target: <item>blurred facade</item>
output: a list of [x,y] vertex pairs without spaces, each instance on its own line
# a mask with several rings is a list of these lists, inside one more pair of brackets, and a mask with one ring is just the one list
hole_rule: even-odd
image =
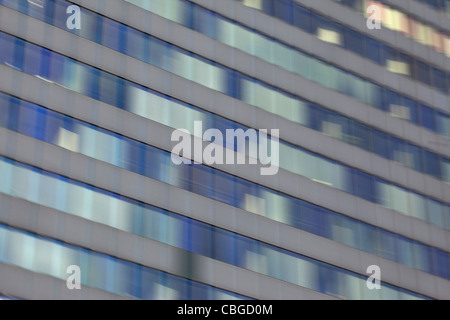
[[[282,0],[0,0],[0,297],[30,299],[450,299],[450,1]],[[279,172],[273,176],[261,176],[258,165],[175,165],[171,158],[173,130],[181,128],[194,132],[194,121],[202,121],[204,129],[280,129]],[[381,269],[381,289],[369,290],[367,267],[375,265]],[[68,266],[80,266],[81,289],[68,290]],[[367,28],[368,5],[379,8],[381,29]],[[67,10],[72,4],[80,7],[80,28],[69,29],[75,11]]]

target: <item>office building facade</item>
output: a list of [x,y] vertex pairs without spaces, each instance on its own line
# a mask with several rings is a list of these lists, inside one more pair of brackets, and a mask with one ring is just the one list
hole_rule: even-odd
[[[38,299],[450,299],[450,36],[449,1],[283,0],[0,0],[0,295],[6,298]],[[247,143],[222,144],[217,133],[225,139],[230,129],[248,138]],[[193,147],[174,154],[175,144],[184,139],[173,132],[185,132]],[[199,160],[198,155],[209,152],[217,160],[219,154],[237,159],[232,163]],[[269,134],[268,140],[251,135],[252,129]],[[271,165],[277,168],[269,174],[260,174]],[[215,140],[203,134],[214,128]]]

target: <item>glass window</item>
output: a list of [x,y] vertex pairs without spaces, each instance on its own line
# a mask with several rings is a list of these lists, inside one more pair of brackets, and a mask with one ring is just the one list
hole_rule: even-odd
[[412,241],[412,245],[414,260],[414,264],[415,268],[416,268],[427,273],[431,273],[432,271],[431,267],[431,262],[430,247],[427,248],[426,246],[422,244],[415,241]]
[[450,183],[450,160],[442,158],[441,165],[442,163],[442,177],[445,182]]
[[170,45],[158,39],[151,37],[150,40],[150,48],[149,59],[146,61],[151,64],[167,71],[171,71],[170,56]]
[[212,258],[227,263],[235,265],[236,263],[236,234],[220,229],[215,229],[213,243],[212,241],[213,249],[213,254]]
[[213,188],[214,170],[211,168],[206,166],[192,165],[191,170],[191,180],[190,178],[191,187],[190,191],[202,195],[206,197],[212,197],[214,192]]
[[321,40],[326,42],[335,44],[343,47],[343,33],[344,35],[343,29],[340,25],[329,20],[325,19],[318,15],[317,18],[313,20],[316,24],[316,36]]
[[120,23],[105,17],[103,17],[102,26],[102,44],[105,46],[117,51],[120,51],[120,30],[121,26]]
[[[190,250],[196,253],[210,257],[212,256],[213,244],[213,232],[212,226],[194,220],[190,220],[190,234],[191,238],[189,242],[191,246]],[[218,230],[215,227],[213,231]]]
[[[70,4],[66,1],[52,0],[52,2],[54,2],[53,6],[54,10],[53,19],[53,24],[57,27],[62,29],[67,30],[67,26],[66,24],[68,16],[69,15],[65,12]],[[82,12],[87,10],[81,10]],[[84,23],[82,20],[82,24]]]
[[406,156],[406,165],[411,168],[420,172],[424,171],[423,170],[422,163],[422,149],[414,145],[407,143],[406,146],[407,153]]
[[389,148],[387,147],[389,146],[388,141],[388,136],[383,132],[377,130],[373,130],[373,151],[384,158],[389,158],[388,153]]
[[450,138],[450,117],[442,113],[438,113],[436,122],[437,130],[440,134],[445,135],[445,136]]
[[142,206],[142,224],[141,228],[142,236],[154,240],[159,241],[163,243],[167,243],[168,233],[168,218],[167,214],[164,210],[158,209],[148,205]]
[[381,49],[382,44],[370,38],[366,38],[366,43],[365,41],[366,47],[366,57],[374,62],[378,64],[382,64]]
[[27,102],[22,101],[20,106],[17,127],[17,131],[24,134],[32,137],[36,137],[37,129],[37,119],[38,117],[37,106]]
[[430,69],[428,65],[419,61],[416,62],[416,63],[418,79],[422,82],[429,85],[431,84],[430,73]]
[[413,253],[411,241],[402,237],[398,237],[397,241],[398,247],[398,262],[407,266],[414,268],[415,266]]
[[327,237],[329,231],[325,222],[326,220],[326,215],[324,210],[320,208],[305,202],[304,201],[299,213],[301,223],[301,229],[314,234]]
[[444,278],[449,279],[450,275],[450,264],[449,266],[450,261],[448,258],[448,253],[446,253],[438,249],[434,248],[430,248],[431,250],[430,252],[432,261],[431,262],[433,266],[433,273],[440,277]]
[[408,121],[409,120],[414,123],[417,123],[417,105],[416,101],[410,99],[403,96],[402,99],[402,105],[407,108],[405,111],[405,117]]
[[366,81],[367,97],[367,103],[381,110],[385,110],[384,92],[383,88],[370,82]]
[[436,131],[435,115],[435,111],[431,108],[428,107],[424,105],[420,105],[420,117],[421,121],[420,122],[424,127],[430,129],[428,130]]
[[125,53],[128,55],[140,60],[145,61],[148,54],[148,50],[149,36],[142,32],[136,30],[132,28],[126,28],[126,34],[127,32],[126,41],[126,48]]
[[100,71],[99,84],[99,100],[103,102],[114,106],[118,106],[118,94],[119,90],[118,86],[117,77],[103,71]]
[[276,0],[278,1],[274,1],[274,16],[286,22],[291,23],[292,23],[292,10],[293,2],[289,0]]
[[236,235],[236,254],[237,258],[236,265],[240,267],[248,269],[256,272],[260,272],[265,273],[267,270],[267,261],[264,261],[264,257],[262,257],[259,253],[257,242],[252,239],[244,237],[240,235]]
[[330,224],[331,238],[333,240],[352,247],[359,247],[358,223],[351,219],[343,217],[334,213],[329,212],[328,215],[328,220]]
[[14,56],[15,42],[14,37],[11,36],[2,32],[0,32],[0,46],[3,50],[0,50],[0,63],[6,65],[18,67],[14,65]]
[[353,125],[353,138],[351,143],[356,145],[368,151],[372,152],[373,149],[372,144],[371,138],[372,134],[372,129],[369,127],[361,123],[356,121],[352,121]]
[[293,24],[308,33],[312,33],[312,18],[310,10],[308,10],[294,3],[293,8]]
[[442,92],[447,93],[448,89],[446,81],[446,77],[444,72],[438,69],[434,68],[432,68],[433,86],[437,88],[442,91]]
[[361,56],[365,56],[365,39],[363,35],[348,28],[345,28],[345,47],[349,50]]
[[410,192],[409,195],[410,208],[411,216],[419,219],[423,221],[428,221],[427,216],[427,199],[422,196],[413,192]]
[[436,201],[431,199],[427,199],[427,207],[428,217],[427,221],[441,228],[445,228],[444,221],[444,217],[442,213],[442,206]]
[[370,175],[360,172],[355,172],[355,184],[357,187],[355,190],[357,196],[372,202],[373,200],[373,196],[374,190],[372,178]]
[[313,68],[313,59],[310,57],[298,51],[293,51],[292,61],[293,67],[293,72],[307,79],[312,80]]
[[214,39],[216,34],[215,31],[215,22],[213,14],[209,11],[197,5],[193,6],[193,29]]
[[391,202],[392,206],[391,209],[398,211],[402,213],[407,214],[409,213],[408,204],[409,204],[408,197],[408,193],[405,189],[392,185],[390,185],[391,198]]
[[390,150],[390,156],[389,158],[394,161],[398,162],[402,164],[406,164],[405,142],[404,141],[399,139],[392,136],[391,135],[389,140]]
[[9,96],[4,94],[0,92],[0,114],[2,115],[0,118],[0,127],[5,127],[5,129],[8,125],[9,113]]
[[439,179],[440,177],[440,163],[438,155],[435,154],[427,150],[424,150],[424,165],[425,173],[428,174],[432,175],[437,178]]

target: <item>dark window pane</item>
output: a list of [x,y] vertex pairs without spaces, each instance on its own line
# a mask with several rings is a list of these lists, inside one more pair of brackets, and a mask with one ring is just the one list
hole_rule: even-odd
[[420,116],[421,122],[420,120],[421,125],[430,130],[435,131],[436,131],[435,115],[435,111],[431,108],[428,107],[424,105],[420,105]]
[[0,92],[0,127],[5,127],[5,129],[8,125],[9,113],[9,96],[4,94]]
[[371,138],[372,136],[372,129],[369,127],[358,122],[354,121],[353,124],[353,128],[354,132],[353,135],[355,139],[355,143],[354,144],[368,151],[372,151],[373,149]]
[[4,33],[0,32],[0,62],[1,64],[10,65],[10,66],[14,65],[14,55],[15,41],[13,37]]
[[421,149],[418,147],[408,143],[406,144],[407,154],[407,161],[406,165],[411,168],[418,171],[422,171],[423,170],[422,163],[422,158]]
[[119,23],[108,18],[104,17],[102,23],[102,44],[114,50],[115,50],[119,51],[120,49],[119,43],[120,39],[120,25]]
[[448,89],[446,81],[446,78],[445,73],[435,68],[432,68],[433,84],[433,86],[437,88],[442,91],[442,92],[447,93]]
[[435,154],[429,151],[425,150],[424,151],[424,165],[425,173],[429,174],[438,178],[439,180],[440,176],[440,164],[439,157]]
[[292,1],[288,0],[275,0],[274,3],[274,15],[278,18],[288,23],[292,23],[292,5],[293,5]]
[[388,138],[386,134],[382,132],[377,130],[373,130],[373,151],[377,154],[385,158],[389,158],[388,155]]
[[355,191],[357,196],[372,202],[373,201],[373,197],[374,189],[372,177],[370,175],[360,172],[355,172],[355,184],[356,186]]
[[210,257],[212,256],[213,237],[212,228],[210,225],[192,220],[190,222],[191,250],[196,253]]
[[382,64],[381,51],[381,45],[376,41],[370,38],[366,38],[366,57],[374,62],[378,64]]
[[293,24],[298,27],[304,30],[305,32],[312,33],[312,21],[311,12],[308,10],[294,3],[293,8]]
[[431,84],[430,73],[430,69],[428,65],[419,61],[416,62],[417,73],[418,79],[422,82],[429,85]]
[[364,47],[365,38],[359,33],[347,28],[346,27],[345,34],[345,45],[347,49],[361,56],[365,56]]

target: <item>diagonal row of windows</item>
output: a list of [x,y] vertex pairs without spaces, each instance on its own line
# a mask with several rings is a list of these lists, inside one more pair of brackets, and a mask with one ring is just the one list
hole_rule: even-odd
[[[450,267],[450,254],[443,251],[329,210],[209,167],[205,165],[186,165],[178,166],[173,164],[170,153],[154,147],[72,118],[31,103],[0,93],[0,112],[6,116],[6,121],[0,121],[0,126],[6,126],[10,129],[88,156],[206,197],[258,214],[294,227],[385,258],[450,280],[450,275],[447,271]],[[0,191],[17,197],[21,197],[31,201],[37,196],[32,190],[45,190],[50,197],[59,196],[39,203],[66,212],[68,208],[57,199],[66,199],[66,195],[60,194],[54,189],[63,190],[61,184],[55,180],[41,179],[30,180],[22,178],[20,174],[14,174],[11,166],[0,171],[3,181],[0,185]],[[90,213],[86,209],[84,215],[103,217],[101,212]],[[438,204],[429,201],[430,209]],[[364,189],[366,185],[358,183],[359,189]],[[130,228],[141,225],[130,222]],[[74,201],[82,206],[83,200]],[[216,119],[216,124],[220,123],[221,119]],[[85,194],[86,199],[92,198]],[[39,185],[45,181],[45,185]]]
[[[40,236],[23,230],[7,226],[0,223],[0,262],[19,267],[38,273],[44,274],[66,281],[70,275],[66,271],[69,266],[78,266],[80,270],[81,289],[85,286],[98,289],[118,295],[130,298],[153,300],[159,299],[168,300],[230,300],[234,299],[245,300],[250,299],[244,296],[208,285],[177,276],[132,262],[47,237]],[[60,293],[56,289],[52,294],[56,298]],[[16,279],[19,283],[25,279]]]
[[[155,13],[206,35],[233,47],[244,51],[322,85],[389,113],[394,117],[404,119],[437,133],[450,137],[450,117],[442,112],[362,78],[265,36],[194,4],[178,0],[170,1],[140,2],[136,4]],[[84,23],[81,30],[73,32],[83,37],[198,83],[258,107],[300,123],[298,113],[303,112],[296,106],[304,100],[236,71],[220,65],[155,38],[149,35],[83,8],[81,12]],[[66,16],[65,11],[70,2],[47,0],[44,7],[37,8],[24,1],[12,1],[1,0],[0,3],[53,25],[66,30]],[[185,13],[193,16],[186,21]]]
[[[422,299],[426,297],[384,282],[381,290],[368,290],[366,286],[366,277],[335,266],[216,227],[103,190],[5,158],[0,157],[0,173],[7,178],[8,182],[2,181],[1,192],[93,221],[148,238],[227,263],[317,291],[349,299]],[[49,256],[44,260],[42,255],[24,254],[16,254],[25,251],[20,247],[23,242],[10,234],[5,234],[5,230],[0,224],[0,261],[20,266],[27,266],[32,264],[37,272],[48,273],[56,272],[55,277],[61,274],[62,270],[49,263],[61,257],[59,264],[68,261],[67,257]],[[126,274],[116,278],[118,283],[129,281]],[[95,279],[99,286],[107,281],[103,276]],[[41,242],[29,243],[27,249],[33,252],[33,247]],[[46,255],[54,251],[48,249],[38,251]],[[71,260],[70,264],[78,264],[79,260]],[[98,270],[94,268],[85,268],[93,272]],[[38,263],[32,259],[38,259]]]
[[[0,44],[5,50],[0,53],[0,61],[13,66],[28,74],[35,75],[74,91],[177,129],[184,128],[192,132],[194,121],[203,121],[205,128],[217,128],[223,132],[227,129],[243,127],[237,123],[163,96],[149,89],[43,48],[0,32]],[[450,224],[448,203],[437,201],[379,178],[286,142],[280,141],[280,168],[322,183],[388,208],[436,225],[448,229]],[[428,173],[448,181],[450,177],[450,161],[424,149],[423,157]],[[399,143],[397,147],[389,142],[394,157],[403,157],[402,151],[395,149],[404,145],[400,139],[392,140]],[[383,140],[376,140],[373,135],[373,146],[381,150],[387,150]],[[318,119],[330,135],[336,136],[336,130],[331,131],[324,124],[323,115],[319,113]],[[166,56],[152,55],[152,59],[161,59]],[[311,126],[318,129],[317,122],[311,121]],[[420,156],[405,159],[420,159]]]

